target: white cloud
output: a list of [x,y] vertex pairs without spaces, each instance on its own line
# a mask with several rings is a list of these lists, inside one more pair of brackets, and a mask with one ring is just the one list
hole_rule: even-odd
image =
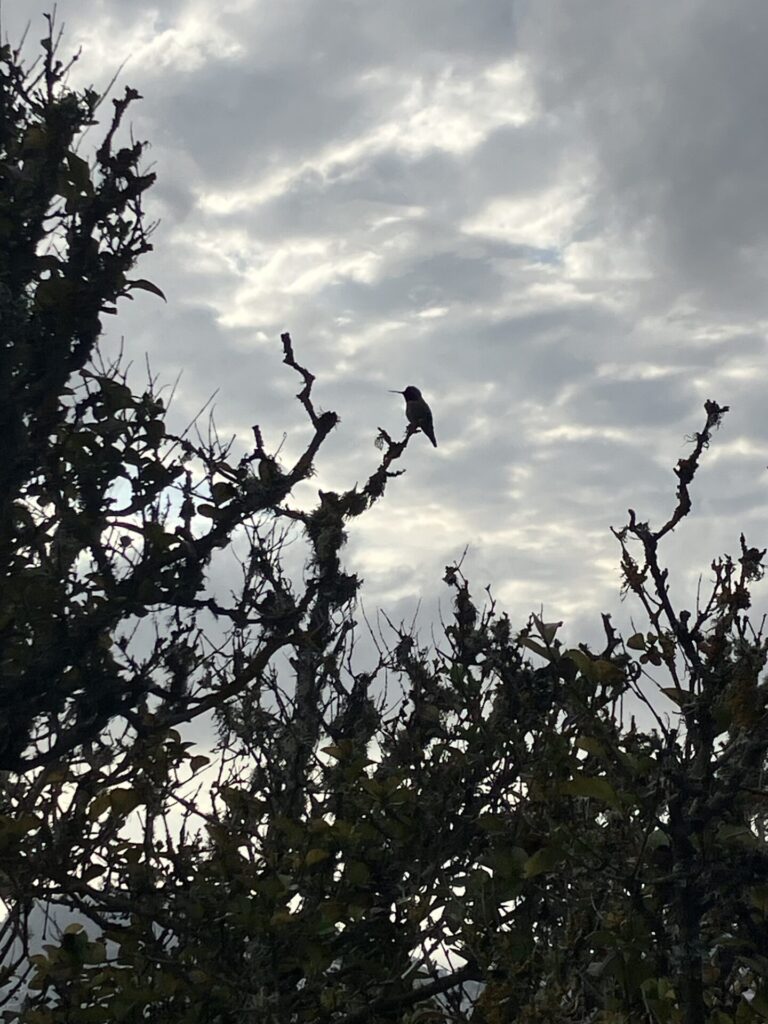
[[585,204],[584,191],[568,183],[546,190],[540,194],[494,198],[475,215],[463,223],[462,229],[470,234],[475,234],[541,249],[558,249],[564,246],[572,237],[579,225],[579,219]]

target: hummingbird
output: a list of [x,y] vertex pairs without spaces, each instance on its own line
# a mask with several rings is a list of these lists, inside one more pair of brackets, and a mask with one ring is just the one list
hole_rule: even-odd
[[390,389],[391,393],[396,393],[404,395],[406,406],[406,417],[408,422],[412,427],[421,429],[435,447],[437,446],[434,430],[432,414],[428,404],[424,399],[420,390],[414,386],[409,386],[403,391],[399,391]]

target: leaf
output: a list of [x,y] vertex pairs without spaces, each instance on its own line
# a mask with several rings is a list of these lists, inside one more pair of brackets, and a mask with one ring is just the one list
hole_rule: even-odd
[[643,664],[650,663],[657,667],[662,664],[662,658],[656,647],[650,647],[640,656],[640,663]]
[[342,760],[350,751],[341,745],[331,744],[321,748],[321,752],[327,754],[331,757],[337,760]]
[[85,953],[84,959],[84,963],[90,965],[99,964],[103,964],[106,958],[106,947],[103,941],[97,940],[90,943]]
[[661,687],[660,691],[678,706],[683,707],[690,705],[693,699],[691,694],[687,691],[681,690],[675,687]]
[[563,851],[556,845],[541,848],[528,859],[523,866],[523,874],[525,878],[533,878],[540,874],[550,872],[563,860],[564,856]]
[[593,737],[585,736],[580,736],[575,743],[577,747],[596,757],[603,759],[607,756],[605,748],[598,740]]
[[620,682],[625,676],[620,668],[611,662],[604,659],[593,658],[580,649],[570,649],[565,652],[563,656],[574,662],[583,676],[590,681],[605,682]]
[[612,662],[605,659],[598,659],[592,664],[596,675],[599,682],[603,683],[610,682],[620,682],[624,680],[625,675],[621,668]]
[[520,639],[520,645],[549,660],[551,660],[551,652],[545,647],[527,637]]
[[344,877],[351,885],[364,885],[370,880],[371,874],[367,865],[360,861],[352,860],[345,865]]
[[509,819],[497,814],[487,813],[481,813],[478,817],[476,822],[479,828],[491,833],[504,833],[509,831],[510,825]]
[[126,284],[129,290],[139,289],[150,292],[160,297],[163,301],[167,302],[167,298],[161,289],[153,283],[145,279],[136,279],[126,281]]
[[507,879],[519,879],[528,861],[528,856],[526,851],[519,846],[492,850],[483,858],[483,862],[493,870],[494,878]]
[[156,548],[166,549],[176,543],[176,535],[166,533],[162,525],[156,522],[147,522],[144,527],[144,534],[146,542]]
[[590,679],[594,678],[593,662],[584,651],[577,649],[569,649],[564,652],[564,657],[573,662],[577,667],[581,674]]
[[75,207],[77,199],[79,198],[80,192],[74,184],[70,180],[62,167],[58,173],[56,179],[56,193],[67,200],[65,208],[70,213]]
[[274,913],[270,919],[270,924],[274,926],[287,925],[292,924],[296,922],[296,917],[285,910],[281,910]]
[[626,641],[626,646],[630,648],[630,649],[644,651],[647,645],[645,637],[641,632],[637,632]]
[[190,767],[193,772],[195,772],[209,764],[210,764],[210,758],[204,755],[196,755],[190,759]]
[[305,865],[309,867],[326,860],[331,856],[328,851],[318,848],[314,848],[309,850],[304,859]]
[[578,797],[583,797],[600,800],[614,807],[620,807],[621,803],[618,795],[613,787],[605,778],[586,775],[578,772],[572,779],[561,784],[560,789],[565,794]]
[[236,492],[233,486],[229,483],[225,481],[218,481],[212,485],[211,492],[213,500],[218,504],[226,501],[235,496]]
[[559,628],[563,625],[562,621],[546,623],[534,615],[534,620],[541,636],[548,645],[552,643]]
[[758,886],[749,890],[752,904],[764,915],[768,913],[768,886]]
[[530,932],[525,930],[507,930],[495,934],[494,939],[494,946],[501,949],[503,953],[504,963],[521,961],[529,956],[534,944],[533,938]]
[[88,811],[88,817],[90,821],[95,821],[110,808],[110,793],[105,791],[97,795],[90,805]]
[[112,808],[120,814],[126,815],[133,811],[136,807],[145,802],[144,800],[136,790],[132,788],[120,788],[112,790],[109,794],[109,801]]
[[129,387],[117,381],[104,377],[99,382],[101,387],[104,404],[106,408],[113,412],[129,408],[133,406],[134,402],[134,397]]
[[63,304],[74,294],[74,286],[72,282],[66,279],[57,277],[44,280],[39,283],[35,292],[35,306],[39,309],[50,309]]
[[756,848],[762,845],[753,832],[745,825],[724,823],[718,827],[717,834],[717,839],[728,844],[732,843],[749,848]]
[[90,174],[90,169],[88,163],[74,153],[68,152],[66,156],[70,179],[79,192],[85,192],[92,195],[93,189]]
[[39,272],[49,271],[57,277],[62,268],[62,263],[58,258],[51,254],[44,254],[36,257],[36,264]]
[[25,155],[32,152],[44,150],[48,144],[49,137],[44,125],[38,124],[34,124],[26,129],[21,144],[22,151]]
[[669,838],[665,832],[661,829],[654,829],[650,834],[647,841],[647,848],[650,850],[654,850],[669,847]]
[[165,435],[165,426],[162,420],[153,419],[147,422],[144,428],[148,443],[154,448],[158,445]]

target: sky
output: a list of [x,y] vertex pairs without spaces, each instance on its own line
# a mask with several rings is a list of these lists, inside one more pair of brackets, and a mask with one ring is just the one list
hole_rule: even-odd
[[[315,400],[342,419],[317,461],[317,476],[294,500],[313,504],[317,488],[341,490],[367,478],[381,458],[373,443],[380,425],[396,436],[404,427],[403,402],[387,389],[418,385],[432,406],[439,448],[416,436],[407,449],[405,475],[391,482],[385,500],[351,528],[346,562],[365,579],[364,607],[408,620],[417,608],[424,629],[451,605],[442,570],[467,548],[464,569],[478,595],[487,586],[520,626],[531,610],[564,622],[571,643],[599,633],[599,612],[610,610],[621,625],[639,610],[619,601],[618,546],[609,529],[624,524],[628,506],[658,526],[674,507],[674,464],[687,454],[686,438],[703,425],[705,398],[731,406],[694,486],[694,513],[663,547],[680,603],[692,607],[698,579],[719,552],[737,553],[741,529],[751,544],[768,547],[766,503],[768,439],[763,388],[768,297],[768,61],[768,7],[763,0],[646,0],[641,4],[585,0],[176,0],[59,0],[56,19],[66,27],[61,52],[83,48],[71,81],[104,88],[124,61],[116,89],[131,84],[145,97],[131,114],[134,134],[151,142],[150,159],[159,179],[147,206],[160,225],[139,273],[164,289],[167,305],[145,293],[123,306],[107,340],[123,335],[128,356],[170,382],[182,373],[171,415],[187,422],[214,392],[218,429],[248,449],[254,422],[288,462],[308,442],[308,426],[294,395],[298,381],[281,363],[280,333],[291,331],[298,359],[316,373]],[[15,42],[30,18],[29,56],[43,33],[43,7],[24,0],[3,0],[3,33]]]

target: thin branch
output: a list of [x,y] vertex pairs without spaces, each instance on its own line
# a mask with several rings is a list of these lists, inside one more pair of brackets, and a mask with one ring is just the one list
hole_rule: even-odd
[[[482,980],[482,976],[474,965],[467,965],[460,969],[431,982],[395,996],[381,997],[370,1002],[363,1008],[333,1019],[331,1024],[359,1024],[370,1020],[376,1014],[383,1014],[409,1008],[471,980],[478,981]],[[322,1018],[316,1018],[317,1022]]]

